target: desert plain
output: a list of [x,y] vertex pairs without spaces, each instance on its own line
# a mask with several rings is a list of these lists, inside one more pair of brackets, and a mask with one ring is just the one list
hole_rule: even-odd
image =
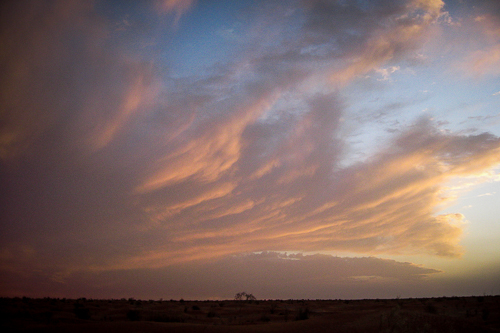
[[500,332],[500,296],[470,296],[464,297],[410,298],[350,300],[252,300],[248,301],[224,300],[137,300],[132,298],[114,299],[17,298],[0,298],[1,327],[3,332],[104,332],[108,333],[119,332],[229,332],[397,332],[465,332]]

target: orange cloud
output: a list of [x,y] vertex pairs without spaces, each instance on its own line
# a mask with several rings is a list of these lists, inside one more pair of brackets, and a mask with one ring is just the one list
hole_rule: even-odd
[[[346,65],[338,71],[335,71],[330,77],[333,83],[345,84],[357,76],[365,74],[379,67],[398,56],[402,52],[407,52],[416,48],[421,42],[431,31],[432,26],[438,18],[444,5],[443,1],[439,0],[416,0],[411,2],[407,5],[408,11],[396,17],[391,17],[386,27],[375,30],[357,54],[347,61]],[[424,14],[419,14],[422,10]]]
[[466,61],[462,66],[475,75],[483,76],[486,75],[490,75],[495,76],[500,74],[500,44],[499,44],[484,50],[475,51],[473,54],[472,53]]
[[467,55],[458,61],[454,66],[466,74],[476,77],[489,76],[496,76],[500,74],[500,19],[493,15],[487,13],[480,16],[476,16],[473,20],[470,18],[469,26],[465,27],[466,30],[465,35],[470,35],[471,40],[469,44]]
[[201,134],[196,138],[190,138],[175,151],[159,159],[156,169],[136,190],[140,193],[154,191],[170,185],[175,184],[194,176],[208,182],[215,181],[228,171],[239,159],[241,152],[241,135],[247,125],[252,123],[272,105],[277,96],[267,96],[255,102],[236,116],[216,124],[207,124],[208,128],[201,128]]
[[[148,71],[143,69],[139,68],[129,83],[130,86],[125,88],[124,96],[114,104],[110,106],[115,110],[109,110],[109,113],[114,114],[108,119],[99,119],[94,129],[89,135],[89,140],[93,149],[98,150],[103,148],[111,142],[123,129],[140,106],[146,99],[151,97],[150,86],[144,82],[148,80],[144,77],[149,75]],[[89,101],[89,105],[87,109],[89,115],[96,115],[96,109],[109,108],[107,101],[105,96],[97,96],[94,100]]]
[[[191,207],[199,205],[204,202],[213,200],[218,198],[222,198],[227,196],[233,191],[236,186],[235,184],[228,183],[224,183],[212,188],[206,192],[196,193],[195,196],[187,200],[169,205],[161,206],[154,206],[145,209],[150,214],[154,214],[155,217],[154,220],[159,221],[163,221],[172,217],[180,213],[184,210]],[[228,212],[222,215],[227,215],[232,214]],[[238,210],[234,211],[236,214]]]
[[[317,168],[298,177],[282,178],[289,173],[288,149],[300,151],[300,147],[287,145],[277,147],[284,150],[269,154],[268,164],[275,167],[259,174],[259,178],[247,177],[239,172],[234,163],[226,177],[236,182],[223,196],[213,195],[221,183],[216,179],[205,179],[203,187],[212,188],[206,195],[188,195],[190,199],[180,204],[177,216],[160,216],[162,228],[168,228],[170,234],[168,247],[160,247],[149,254],[156,258],[154,252],[168,265],[170,261],[181,262],[190,258],[202,259],[206,254],[194,250],[201,246],[211,253],[227,254],[260,250],[319,251],[332,250],[376,254],[427,254],[448,257],[459,257],[462,252],[459,242],[462,235],[464,216],[460,214],[437,215],[436,210],[446,202],[446,186],[448,181],[457,177],[471,177],[500,164],[500,140],[489,135],[468,136],[444,135],[434,130],[429,122],[418,122],[412,130],[398,136],[391,146],[376,154],[366,162],[323,175]],[[318,127],[312,126],[304,131],[291,132],[304,140],[318,131]],[[313,149],[301,156],[300,163],[328,163],[329,160],[310,160],[308,156],[315,153]],[[240,148],[238,159],[245,158],[246,149]],[[147,268],[150,258],[137,259]],[[160,259],[152,259],[151,264],[161,266]],[[250,176],[262,169],[246,170]],[[161,192],[151,192],[161,198]],[[317,146],[320,142],[313,141],[309,143]],[[294,163],[289,170],[297,170]],[[164,184],[164,189],[173,185]],[[205,163],[210,164],[208,156]]]

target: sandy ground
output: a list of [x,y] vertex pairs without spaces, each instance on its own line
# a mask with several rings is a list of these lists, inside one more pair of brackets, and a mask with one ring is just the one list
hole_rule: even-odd
[[4,298],[0,299],[0,311],[2,332],[91,332],[95,333],[132,332],[277,332],[448,332],[500,332],[500,296],[480,296],[476,297],[460,297],[413,299],[375,300],[302,300],[244,301],[148,301],[129,299],[116,300]]

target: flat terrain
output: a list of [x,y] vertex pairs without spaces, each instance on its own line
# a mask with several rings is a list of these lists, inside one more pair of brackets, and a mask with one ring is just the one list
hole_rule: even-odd
[[479,296],[475,297],[450,297],[415,299],[369,300],[293,300],[241,301],[168,301],[123,299],[119,300],[65,299],[0,298],[0,316],[2,332],[91,332],[95,333],[134,332],[309,332],[441,332],[500,332],[500,296]]

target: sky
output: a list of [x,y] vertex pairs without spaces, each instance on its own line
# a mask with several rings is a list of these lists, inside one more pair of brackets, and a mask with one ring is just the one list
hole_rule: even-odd
[[165,299],[229,299],[245,290],[260,299],[340,299],[455,296],[500,294],[500,2],[493,0],[341,0],[239,1],[221,0],[61,1],[3,1],[0,17],[0,296]]

